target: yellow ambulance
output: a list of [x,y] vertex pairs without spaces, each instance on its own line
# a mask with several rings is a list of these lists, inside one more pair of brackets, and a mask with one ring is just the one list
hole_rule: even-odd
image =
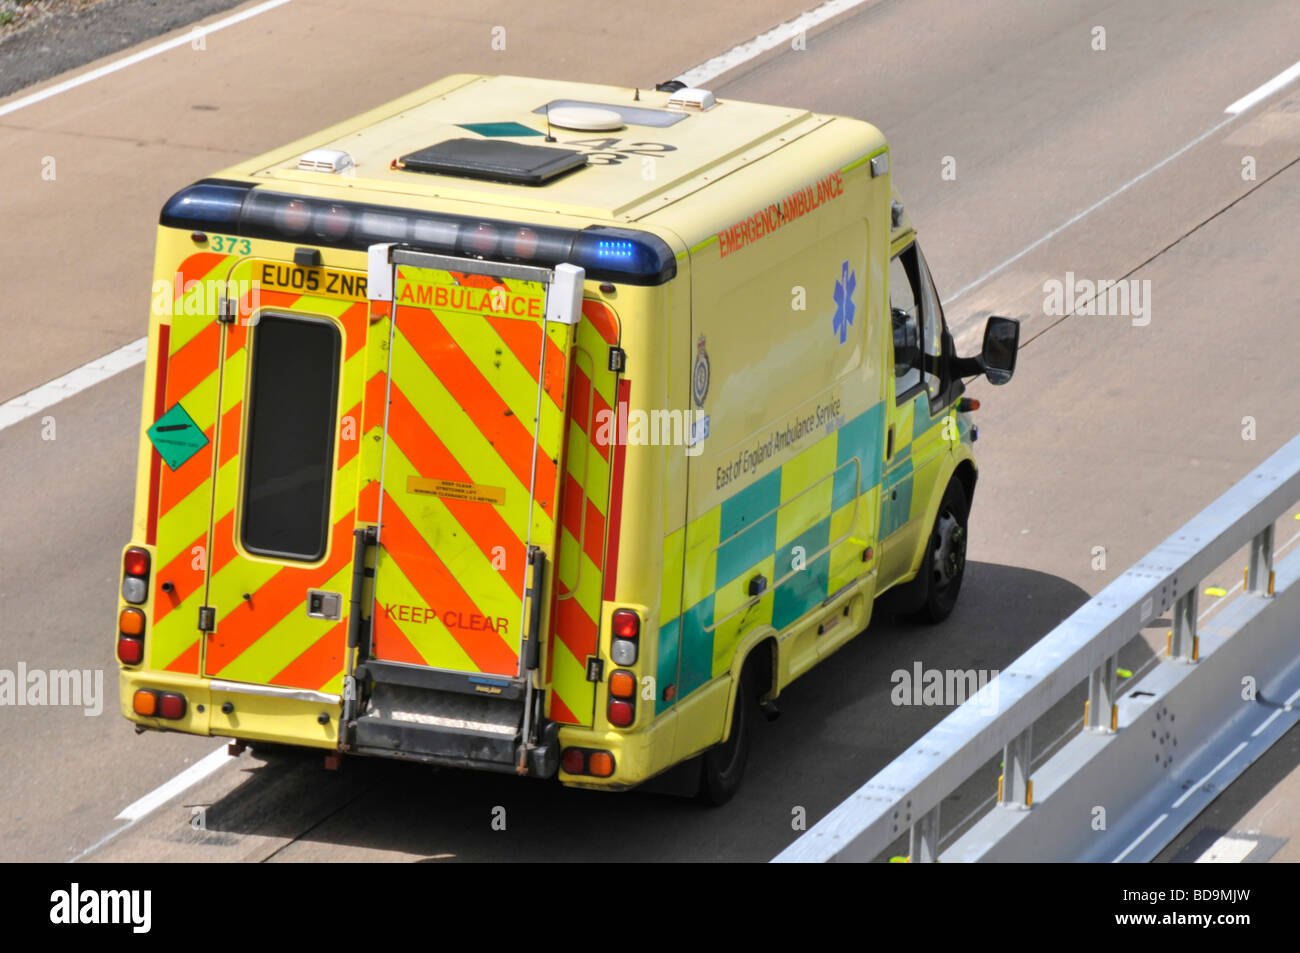
[[728,100],[673,82],[643,90],[504,76],[458,75],[182,189],[163,206],[158,233],[132,539],[124,550],[117,639],[122,713],[138,727],[320,748],[329,756],[369,755],[551,778],[580,788],[627,789],[679,766],[704,801],[725,802],[739,785],[755,720],[790,682],[867,627],[874,601],[887,593],[895,610],[939,621],[950,611],[962,580],[967,514],[977,477],[962,377],[1011,378],[1019,335],[1016,321],[989,318],[980,357],[958,358],[916,236],[891,187],[889,145],[872,125],[847,118]]

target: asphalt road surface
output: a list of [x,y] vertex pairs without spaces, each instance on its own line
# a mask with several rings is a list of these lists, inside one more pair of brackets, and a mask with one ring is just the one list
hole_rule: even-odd
[[[891,672],[912,667],[999,669],[1297,432],[1300,291],[1292,280],[1300,250],[1300,84],[1283,88],[1236,115],[1224,109],[1293,64],[1300,45],[1300,8],[1291,0],[1225,6],[1208,0],[980,0],[877,0],[810,30],[800,50],[788,43],[706,83],[719,97],[774,102],[870,119],[891,138],[894,174],[944,298],[949,323],[969,353],[984,316],[1002,313],[1024,321],[1019,371],[1007,388],[977,385],[981,477],[971,520],[971,560],[958,610],[941,627],[879,623],[782,695],[783,718],[761,728],[741,794],[719,810],[658,793],[596,794],[520,779],[358,759],[327,773],[318,754],[249,751],[137,819],[120,812],[219,747],[216,739],[134,732],[118,715],[112,633],[120,547],[129,535],[142,373],[138,365],[0,433],[0,667],[104,669],[104,711],[0,707],[0,859],[261,860],[490,859],[767,860],[791,841],[797,808],[815,822],[949,711],[890,705]],[[571,2],[559,18],[542,5],[489,2],[432,13],[419,0],[295,0],[208,36],[14,111],[4,109],[41,86],[0,101],[0,267],[1,403],[145,334],[156,210],[174,190],[243,156],[258,153],[454,72],[499,72],[647,86],[685,71],[803,12],[796,0],[763,0],[712,13],[682,0],[642,6]],[[1292,731],[1166,854],[1218,829],[1251,824],[1284,843],[1273,859],[1300,859],[1300,751]],[[1045,314],[1043,283],[1070,275],[1141,282],[1146,313],[1138,317]],[[944,804],[945,831],[988,800],[996,781],[990,767]],[[1044,746],[1079,724],[1083,697],[1076,692],[1035,729]],[[1141,671],[1161,634],[1128,645],[1119,664]],[[506,50],[491,50],[491,28],[506,26]],[[492,828],[494,808],[506,808],[506,830]],[[1278,541],[1300,528],[1288,519]]]

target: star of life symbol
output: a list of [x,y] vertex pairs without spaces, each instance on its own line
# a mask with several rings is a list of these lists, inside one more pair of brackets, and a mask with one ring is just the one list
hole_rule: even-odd
[[833,296],[836,305],[836,309],[832,319],[832,332],[838,335],[840,345],[847,341],[848,330],[853,322],[855,307],[852,299],[856,286],[856,273],[845,260],[842,264],[841,277],[836,280]]

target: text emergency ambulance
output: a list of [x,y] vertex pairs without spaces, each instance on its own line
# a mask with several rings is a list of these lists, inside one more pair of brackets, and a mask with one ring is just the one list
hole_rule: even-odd
[[794,679],[862,631],[886,589],[899,610],[941,620],[951,609],[963,576],[967,513],[977,477],[961,377],[983,373],[999,384],[1013,373],[1019,325],[991,317],[981,357],[958,359],[914,232],[891,192],[888,143],[871,124],[797,109],[728,101],[673,82],[650,91],[501,76],[459,75],[180,190],[160,213],[133,536],[124,553],[117,646],[123,714],[141,729],[162,729],[419,761],[548,777],[582,788],[628,789],[685,761],[704,800],[724,802],[738,786],[755,717]]

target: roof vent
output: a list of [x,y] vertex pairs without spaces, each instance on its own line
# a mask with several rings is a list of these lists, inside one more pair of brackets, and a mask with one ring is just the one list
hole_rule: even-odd
[[297,169],[307,171],[337,174],[344,172],[354,167],[354,162],[350,154],[344,151],[328,149],[315,149],[303,154],[298,160]]
[[624,127],[622,116],[613,110],[582,106],[568,106],[549,108],[545,114],[550,125],[565,129],[584,131],[616,131]]
[[693,87],[684,87],[671,94],[668,103],[669,108],[691,109],[705,111],[713,107],[716,103],[714,95],[711,91]]
[[396,167],[416,172],[457,176],[516,184],[541,185],[587,164],[586,155],[575,150],[530,145],[494,139],[461,139],[448,140],[403,156],[395,163]]

